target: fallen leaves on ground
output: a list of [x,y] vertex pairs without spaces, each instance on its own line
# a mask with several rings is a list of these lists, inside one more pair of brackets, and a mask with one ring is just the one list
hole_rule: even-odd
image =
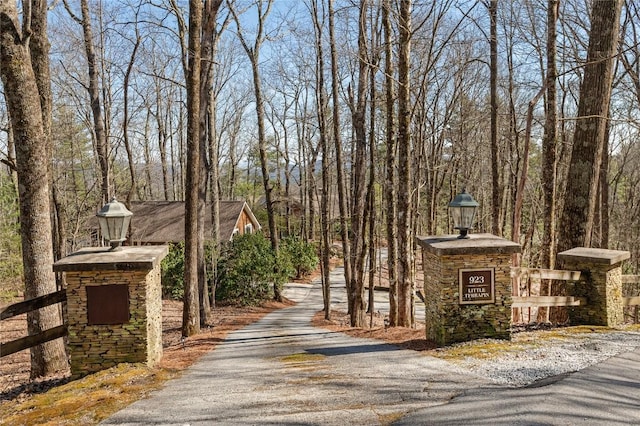
[[360,328],[354,328],[350,326],[350,316],[346,313],[338,311],[331,311],[330,320],[325,319],[324,311],[320,311],[313,318],[312,323],[314,326],[344,333],[353,337],[378,339],[403,348],[418,351],[423,351],[433,349],[437,347],[435,343],[426,339],[424,323],[416,322],[415,328],[403,327],[386,327],[384,323],[385,316],[379,313],[367,314],[365,326]]

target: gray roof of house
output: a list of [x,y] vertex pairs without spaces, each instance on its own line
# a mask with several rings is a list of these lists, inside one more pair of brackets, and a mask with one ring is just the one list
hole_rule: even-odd
[[[144,243],[151,244],[158,244],[172,242],[182,242],[185,238],[185,203],[181,201],[146,201],[142,202],[132,202],[130,208],[133,214],[131,221],[130,238],[131,243],[136,244]],[[255,228],[260,229],[260,225],[246,203],[242,201],[220,201],[220,241],[226,241],[230,240],[244,208],[251,219]],[[210,239],[212,227],[211,205],[207,203],[205,215],[205,239]]]

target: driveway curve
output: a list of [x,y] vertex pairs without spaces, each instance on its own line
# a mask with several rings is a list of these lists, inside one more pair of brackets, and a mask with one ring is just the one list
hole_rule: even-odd
[[[198,424],[304,424],[309,425],[390,424],[406,415],[428,407],[443,404],[471,388],[495,388],[485,379],[461,373],[458,369],[445,361],[374,340],[361,339],[312,327],[311,320],[315,313],[323,308],[320,282],[312,285],[288,287],[286,296],[299,302],[294,306],[274,312],[245,328],[229,334],[225,341],[191,367],[179,378],[171,381],[162,389],[122,410],[102,423],[112,425],[167,424],[193,425]],[[332,304],[340,304],[345,297],[342,269],[332,271]]]

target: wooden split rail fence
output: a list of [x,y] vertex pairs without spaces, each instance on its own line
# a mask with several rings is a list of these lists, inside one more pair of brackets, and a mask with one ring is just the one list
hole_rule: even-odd
[[[40,333],[24,337],[4,343],[0,343],[0,358],[14,353],[67,335],[67,325],[65,324],[46,330]],[[59,291],[10,305],[3,309],[0,313],[0,321],[4,320],[38,309],[55,304],[67,302],[66,291],[64,289]]]
[[[514,281],[515,285],[519,287],[523,279],[528,281],[526,288],[527,296],[512,296],[512,308],[564,307],[571,306],[584,306],[588,301],[584,298],[575,297],[573,296],[531,295],[531,287],[530,280],[578,281],[581,275],[581,271],[540,269],[534,268],[514,267],[511,272],[511,276]],[[635,306],[635,322],[639,322],[640,295],[626,296],[622,298],[623,306],[628,307]],[[640,275],[622,275],[622,285],[640,284]]]
[[[512,308],[546,307],[569,306],[578,306],[587,302],[585,299],[571,296],[553,296],[549,295],[545,296],[540,295],[534,296],[530,295],[531,289],[530,284],[526,286],[528,296],[512,296]],[[555,270],[527,268],[520,267],[518,268],[512,268],[511,276],[519,286],[520,282],[524,279],[529,279],[567,281],[576,281],[580,279],[581,271]]]

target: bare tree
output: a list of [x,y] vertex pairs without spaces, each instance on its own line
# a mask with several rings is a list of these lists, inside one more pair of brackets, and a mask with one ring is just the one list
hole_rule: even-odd
[[397,269],[397,215],[396,211],[397,205],[397,173],[395,133],[395,113],[394,109],[395,101],[395,90],[393,48],[392,41],[393,33],[391,20],[392,12],[392,0],[385,0],[382,6],[382,17],[384,33],[385,71],[386,143],[386,169],[385,192],[387,247],[387,257],[389,288],[389,321],[391,326],[397,326],[398,306]]
[[182,335],[186,337],[196,334],[200,331],[200,304],[199,299],[198,226],[199,193],[201,169],[200,156],[200,125],[201,51],[201,38],[203,15],[203,3],[199,0],[189,0],[189,36],[188,63],[186,75],[187,85],[187,106],[188,112],[187,121],[187,159],[185,205],[185,259],[184,298]]
[[[270,181],[270,176],[268,164],[267,147],[267,141],[265,129],[265,120],[264,103],[259,66],[261,47],[266,38],[265,29],[265,23],[273,5],[273,0],[267,0],[266,5],[264,0],[256,0],[255,4],[257,8],[258,17],[257,26],[257,31],[253,46],[250,46],[244,35],[238,14],[234,6],[227,1],[227,3],[236,24],[238,37],[249,59],[251,65],[254,88],[254,92],[256,103],[256,113],[258,129],[258,147],[262,176],[262,180],[265,193],[265,202],[267,211],[271,245],[273,250],[277,253],[278,249],[278,236],[275,217],[275,210],[273,200],[273,187]],[[279,286],[274,283],[274,299],[278,301],[282,299]]]
[[543,141],[543,164],[542,183],[544,198],[544,228],[541,249],[541,267],[553,269],[555,261],[555,238],[556,226],[555,222],[556,210],[556,180],[557,120],[556,82],[557,78],[556,63],[556,27],[558,16],[558,0],[549,0],[547,6],[547,52],[546,98],[545,127]]
[[562,251],[573,247],[582,246],[590,247],[596,206],[596,200],[602,156],[604,146],[613,76],[613,65],[618,46],[619,23],[622,4],[622,0],[602,0],[593,3],[592,14],[592,24],[589,36],[589,45],[583,80],[581,85],[577,116],[564,206],[560,220],[558,250]]
[[410,90],[410,61],[412,25],[411,18],[412,0],[401,1],[399,14],[398,77],[398,165],[399,169],[398,180],[398,210],[397,232],[398,240],[398,311],[397,326],[409,327],[413,325],[413,295],[414,287],[412,270],[413,244],[411,236],[412,197],[413,189],[411,185],[411,133],[410,129],[411,119]]
[[358,69],[356,93],[350,93],[350,104],[352,116],[352,123],[355,135],[355,151],[352,170],[351,195],[352,202],[351,209],[351,247],[350,258],[352,273],[351,282],[348,287],[350,320],[353,327],[362,327],[365,323],[364,286],[364,261],[366,253],[366,222],[365,211],[367,206],[365,197],[366,185],[366,168],[367,154],[366,131],[366,108],[367,88],[370,62],[368,57],[366,17],[369,4],[369,0],[360,0],[359,7],[358,30]]
[[324,9],[320,12],[316,1],[311,1],[311,5],[315,32],[317,57],[316,70],[316,77],[317,81],[316,90],[320,146],[322,150],[322,191],[320,195],[321,207],[321,263],[324,313],[325,319],[331,319],[331,310],[330,262],[329,200],[330,196],[329,185],[330,180],[329,171],[330,155],[328,139],[327,108],[327,97],[324,78],[324,52],[322,39],[325,14]]
[[129,136],[130,113],[129,102],[129,93],[130,81],[137,53],[141,43],[141,37],[137,25],[137,17],[136,19],[135,38],[134,38],[132,51],[130,57],[124,76],[123,85],[123,140],[127,154],[130,178],[130,187],[127,193],[126,200],[126,204],[130,205],[133,196],[136,192],[137,184],[135,163],[132,146]]
[[[199,139],[200,161],[200,171],[198,195],[198,282],[200,309],[200,321],[202,326],[206,325],[209,321],[211,306],[208,285],[206,277],[205,248],[205,222],[208,181],[211,176],[210,172],[215,168],[217,172],[217,156],[209,157],[209,151],[217,153],[218,148],[215,139],[215,124],[207,125],[209,121],[216,119],[211,108],[215,108],[213,97],[214,61],[219,34],[217,30],[217,15],[223,0],[209,0],[204,3],[202,31],[202,56],[203,64],[201,68],[200,107],[200,132]],[[214,226],[213,245],[217,246],[219,222],[219,198],[215,192],[216,198],[211,200],[212,208],[212,222]],[[212,184],[217,185],[217,180],[211,179]]]
[[[340,234],[342,245],[344,259],[350,259],[350,249],[348,229],[349,225],[348,218],[347,189],[344,170],[343,148],[340,125],[341,125],[340,112],[338,61],[337,56],[335,34],[335,21],[334,0],[328,0],[328,12],[329,34],[331,61],[331,84],[332,86],[331,97],[333,105],[332,112],[332,118],[336,171],[336,175],[338,194],[338,201],[340,217]],[[352,274],[350,262],[344,262],[344,272],[345,282],[350,284]]]
[[490,0],[489,5],[490,27],[490,92],[491,114],[491,162],[492,184],[492,233],[496,235],[501,235],[500,206],[501,208],[501,194],[498,157],[498,103],[497,86],[498,70],[497,47],[498,43],[497,36],[497,18],[498,0]]
[[66,9],[73,20],[82,26],[88,70],[88,84],[86,87],[89,95],[93,121],[93,129],[95,140],[96,151],[101,173],[101,189],[103,202],[107,203],[112,195],[110,179],[110,170],[109,147],[100,92],[99,75],[99,66],[94,44],[94,38],[89,7],[88,0],[80,0],[81,13],[81,17],[76,16],[70,7],[67,0],[63,0]]
[[[24,268],[25,298],[29,299],[56,291],[56,280],[52,269],[53,259],[53,247],[50,216],[49,165],[51,153],[50,143],[46,131],[51,118],[43,115],[51,112],[42,106],[48,104],[46,87],[50,84],[47,80],[38,82],[38,78],[46,78],[48,71],[38,67],[48,67],[48,59],[37,56],[48,54],[48,44],[46,36],[46,1],[30,3],[23,16],[21,25],[15,1],[1,1],[0,6],[0,76],[4,86],[13,136],[16,141],[16,161],[20,206],[20,227]],[[31,378],[39,377],[66,370],[68,366],[63,340],[58,339],[35,347],[31,349]],[[29,312],[27,320],[29,334],[36,334],[61,324],[60,312],[56,306]],[[31,51],[31,36],[35,44]],[[41,98],[40,87],[45,98]]]

